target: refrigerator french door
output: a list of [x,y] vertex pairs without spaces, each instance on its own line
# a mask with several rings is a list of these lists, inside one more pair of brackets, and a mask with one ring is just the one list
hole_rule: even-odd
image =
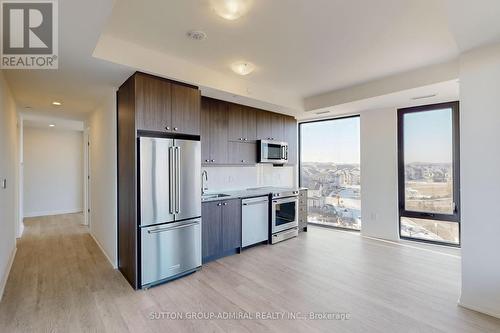
[[141,243],[141,283],[143,287],[168,280],[190,272],[201,266],[201,149],[199,141],[146,137],[140,137],[139,142],[139,179]]

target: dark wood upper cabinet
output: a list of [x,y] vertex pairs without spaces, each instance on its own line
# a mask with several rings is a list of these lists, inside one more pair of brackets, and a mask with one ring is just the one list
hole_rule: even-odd
[[200,135],[200,91],[195,87],[190,86],[170,81],[166,79],[142,73],[137,73],[132,77],[135,82],[136,108],[136,124],[138,130],[149,131],[175,133],[191,135]]
[[257,139],[257,119],[256,110],[252,108],[246,106],[230,103],[229,106],[229,130],[228,135],[229,141],[239,141],[252,142]]
[[260,140],[272,140],[272,121],[273,117],[271,112],[269,112],[261,110],[257,110],[257,139]]
[[298,146],[298,133],[297,122],[295,118],[287,116],[285,116],[284,121],[284,141],[288,143],[289,147],[288,148],[288,164],[291,165],[297,164],[298,158],[298,150],[297,152]]
[[171,108],[172,118],[172,130],[183,134],[194,135],[200,135],[200,100],[201,98],[200,91],[191,87],[175,84],[171,84],[171,94],[172,104]]
[[238,198],[238,200],[230,200],[222,202],[222,250],[223,252],[231,250],[237,248],[241,248],[241,231],[242,233],[241,224],[241,202]]
[[202,127],[201,131],[202,151],[202,164],[228,164],[228,129],[229,125],[228,112],[228,103],[221,101],[204,97],[202,99]]
[[271,121],[271,134],[272,140],[280,141],[284,141],[284,129],[285,117],[287,117],[281,114],[273,113],[272,112]]
[[157,131],[165,131],[167,127],[172,127],[171,96],[171,83],[161,78],[156,78],[145,74],[139,73],[135,75],[135,92],[136,108],[135,112],[136,118],[136,125],[138,130]]
[[201,127],[200,131],[201,149],[201,159],[203,164],[210,163],[210,106],[213,100],[206,98],[201,98]]
[[239,142],[232,141],[228,143],[229,164],[236,165],[253,165],[257,164],[257,143]]

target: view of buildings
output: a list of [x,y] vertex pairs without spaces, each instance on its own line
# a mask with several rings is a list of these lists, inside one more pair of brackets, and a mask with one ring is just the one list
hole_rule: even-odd
[[309,222],[322,224],[351,229],[360,230],[361,226],[361,208],[360,185],[360,164],[345,164],[305,162],[301,166],[301,184],[309,189],[308,196]]
[[[409,163],[405,165],[405,210],[412,211],[445,214],[453,214],[455,208],[453,201],[453,175],[451,163]],[[459,232],[458,223],[432,220],[409,218],[402,218],[401,223],[401,235],[407,237],[458,244],[459,242]]]

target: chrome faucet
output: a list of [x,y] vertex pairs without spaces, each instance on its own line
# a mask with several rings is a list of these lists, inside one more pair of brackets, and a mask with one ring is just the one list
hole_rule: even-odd
[[208,184],[208,172],[205,170],[203,170],[202,175],[202,195],[205,194],[208,189],[207,182]]

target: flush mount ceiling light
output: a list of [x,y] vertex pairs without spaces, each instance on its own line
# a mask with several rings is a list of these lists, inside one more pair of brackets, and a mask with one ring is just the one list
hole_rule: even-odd
[[252,0],[210,0],[211,5],[213,10],[220,16],[228,20],[235,20],[246,14],[251,6]]
[[236,62],[231,65],[231,69],[236,73],[240,75],[247,75],[254,71],[255,67],[252,63],[243,61],[238,61],[240,62]]
[[203,40],[207,38],[207,34],[205,32],[198,30],[192,30],[188,32],[187,33],[187,37],[194,40]]
[[61,106],[62,104],[62,103],[57,101],[53,101],[52,104],[52,105],[57,106]]
[[55,127],[55,124],[49,124],[49,127]]

